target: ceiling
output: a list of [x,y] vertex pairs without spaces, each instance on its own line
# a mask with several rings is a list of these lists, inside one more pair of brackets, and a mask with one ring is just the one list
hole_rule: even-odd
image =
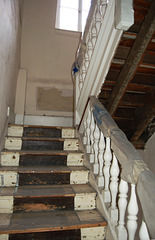
[[115,54],[105,81],[100,92],[99,97],[100,102],[104,105],[120,128],[123,130],[127,137],[137,149],[144,149],[145,145],[147,141],[155,131],[155,0],[133,0],[134,14],[134,24],[122,35],[121,40]]

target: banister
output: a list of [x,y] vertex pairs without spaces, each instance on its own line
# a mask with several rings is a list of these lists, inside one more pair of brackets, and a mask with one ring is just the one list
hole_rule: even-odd
[[111,148],[115,154],[118,160],[121,165],[122,171],[121,175],[122,179],[129,183],[137,185],[137,191],[143,212],[144,217],[151,236],[155,238],[155,227],[154,229],[155,211],[154,207],[155,205],[155,175],[149,169],[146,164],[141,157],[134,147],[128,140],[123,132],[119,128],[108,112],[104,107],[98,100],[96,97],[92,96],[90,98],[90,103],[93,109],[93,113],[95,121],[99,128],[103,133],[105,137],[109,137],[111,140]]

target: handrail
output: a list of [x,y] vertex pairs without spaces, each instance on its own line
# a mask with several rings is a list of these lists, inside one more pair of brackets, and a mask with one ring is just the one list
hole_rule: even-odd
[[[91,96],[82,122],[80,131],[83,133],[83,142],[91,165],[92,163],[92,171],[94,175],[101,193],[101,198],[103,198],[104,203],[110,203],[110,207],[108,210],[109,218],[116,231],[119,240],[127,240],[127,235],[129,235],[129,239],[135,239],[135,234],[137,230],[137,223],[138,209],[142,208],[143,219],[139,235],[141,240],[145,239],[150,240],[148,233],[149,231],[150,237],[155,238],[155,230],[154,225],[155,213],[154,209],[155,205],[155,175],[150,170],[132,144],[128,140],[123,132],[119,128],[108,112],[95,96]],[[127,200],[128,185],[131,185],[131,194],[129,202]],[[124,222],[125,220],[125,215],[126,209],[128,209],[127,226],[126,230]],[[141,207],[138,206],[137,196],[139,199]],[[119,191],[117,190],[119,185]],[[119,195],[119,201],[117,201]]]
[[85,107],[90,95],[94,95],[97,96],[104,81],[114,54],[119,42],[124,29],[127,30],[133,23],[133,17],[132,0],[109,0],[111,1],[103,0],[92,0],[92,4],[90,13],[84,34],[80,44],[81,44],[78,51],[77,56],[76,62],[79,67],[79,71],[74,75],[75,81],[75,125],[78,125],[82,117]]

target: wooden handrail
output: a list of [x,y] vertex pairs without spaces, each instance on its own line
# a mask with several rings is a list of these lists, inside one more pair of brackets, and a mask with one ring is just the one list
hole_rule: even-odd
[[121,165],[122,171],[121,178],[129,183],[133,183],[137,185],[137,191],[143,212],[144,217],[151,236],[153,239],[155,236],[155,230],[154,225],[155,213],[154,209],[155,199],[155,175],[149,169],[147,165],[143,160],[132,144],[127,139],[125,134],[121,131],[108,112],[104,107],[98,100],[96,97],[92,96],[90,98],[90,103],[93,109],[94,118],[99,128],[103,133],[105,137],[110,137],[111,141],[111,148],[115,154],[118,160]]

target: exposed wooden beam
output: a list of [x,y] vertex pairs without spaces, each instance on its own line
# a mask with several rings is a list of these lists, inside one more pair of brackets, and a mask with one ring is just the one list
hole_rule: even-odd
[[131,141],[134,141],[138,139],[141,135],[148,125],[153,119],[155,116],[155,91],[151,93],[149,98],[150,98],[149,102],[145,106],[142,110],[141,108],[141,112],[138,112],[137,117],[137,125],[136,130],[133,135],[131,139]]
[[152,3],[144,20],[142,24],[138,34],[135,40],[128,56],[124,65],[123,66],[117,81],[117,83],[114,88],[110,96],[109,101],[107,107],[108,110],[111,115],[113,114],[129,83],[133,77],[136,71],[138,65],[149,42],[150,41],[155,30],[155,1],[152,1]]

